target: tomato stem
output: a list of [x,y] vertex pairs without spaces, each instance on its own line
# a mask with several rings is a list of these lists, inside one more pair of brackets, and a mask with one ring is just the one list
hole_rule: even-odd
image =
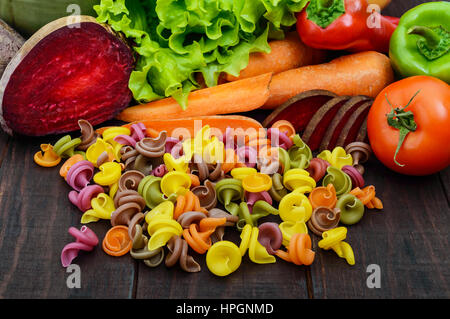
[[407,135],[412,132],[416,131],[417,125],[414,119],[414,115],[412,111],[405,111],[406,108],[411,104],[415,97],[419,94],[420,90],[415,93],[406,106],[402,107],[394,108],[387,96],[387,93],[385,96],[388,103],[391,107],[391,112],[386,115],[388,124],[392,127],[399,130],[399,140],[394,156],[394,161],[397,165],[402,167],[406,165],[399,163],[396,159],[399,151],[405,140]]

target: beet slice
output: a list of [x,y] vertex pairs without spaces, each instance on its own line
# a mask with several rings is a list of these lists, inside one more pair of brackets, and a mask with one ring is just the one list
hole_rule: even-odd
[[337,140],[341,134],[344,127],[348,121],[353,112],[354,112],[362,105],[368,101],[372,98],[365,96],[354,96],[343,105],[338,111],[336,115],[331,122],[323,138],[319,148],[320,151],[328,149],[331,150],[336,146]]
[[358,132],[356,139],[357,142],[364,142],[368,141],[367,130],[367,117],[366,117]]
[[297,132],[302,132],[306,127],[310,120],[320,107],[333,98],[337,97],[337,95],[329,91],[323,90],[311,90],[299,94],[293,97],[274,110],[264,121],[262,124],[265,127],[269,127],[278,120],[286,120],[291,122]]
[[314,115],[311,119],[303,133],[302,140],[309,146],[312,151],[317,150],[321,142],[323,137],[331,122],[335,117],[340,108],[352,97],[348,96],[340,96],[335,98],[334,98],[323,105]]
[[363,123],[367,118],[370,108],[374,101],[369,101],[360,106],[350,117],[348,121],[342,130],[342,132],[338,138],[336,146],[340,146],[344,147],[352,142],[356,141],[361,127],[362,127]]
[[38,136],[72,131],[79,129],[78,120],[82,118],[95,125],[111,119],[130,103],[132,95],[128,87],[129,78],[134,66],[132,50],[107,27],[96,22],[95,18],[81,15],[75,26],[73,17],[61,18],[44,26],[27,41],[8,65],[0,82],[0,122],[3,129],[10,134],[14,132],[26,135]]

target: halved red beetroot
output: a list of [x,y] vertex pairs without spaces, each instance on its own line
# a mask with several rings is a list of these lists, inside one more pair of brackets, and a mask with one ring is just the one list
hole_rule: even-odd
[[337,96],[332,92],[324,90],[311,90],[299,94],[293,97],[274,110],[262,123],[264,127],[269,127],[278,120],[286,120],[291,122],[297,132],[302,132],[306,127],[311,119],[317,111],[326,103]]
[[354,96],[349,100],[340,108],[335,116],[331,122],[323,138],[319,148],[321,151],[326,149],[331,150],[337,145],[337,141],[340,135],[343,134],[343,129],[349,120],[352,114],[360,107],[365,103],[372,99],[366,96]]
[[348,121],[342,130],[342,132],[337,141],[336,146],[340,146],[344,147],[350,143],[358,140],[358,134],[362,134],[361,129],[364,123],[367,118],[370,108],[374,101],[369,101],[360,106],[350,117]]
[[331,122],[335,117],[340,108],[352,97],[348,96],[340,96],[330,100],[321,107],[314,115],[311,119],[304,131],[302,136],[302,140],[309,146],[311,150],[315,151],[319,147],[323,137]]
[[81,15],[75,26],[73,17],[61,18],[44,26],[27,41],[8,65],[0,82],[0,122],[3,129],[10,134],[14,132],[26,135],[37,136],[71,131],[79,129],[77,121],[81,118],[87,120],[95,125],[112,118],[131,103],[132,95],[128,87],[129,78],[134,66],[132,50],[107,27],[96,22],[95,18]]

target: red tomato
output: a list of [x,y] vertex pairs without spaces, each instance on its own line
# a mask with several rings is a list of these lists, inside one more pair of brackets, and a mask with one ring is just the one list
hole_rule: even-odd
[[[450,165],[450,86],[444,82],[436,78],[428,76],[414,76],[395,82],[384,89],[376,98],[370,110],[367,121],[368,135],[374,154],[385,166],[399,173],[410,175],[427,175],[435,173]],[[402,165],[395,164],[394,157],[399,141],[400,130],[388,125],[387,114],[393,110],[388,101],[396,108],[406,106],[411,99],[419,90],[419,92],[405,110],[413,113],[417,129],[412,132],[408,133],[396,156],[396,161]]]

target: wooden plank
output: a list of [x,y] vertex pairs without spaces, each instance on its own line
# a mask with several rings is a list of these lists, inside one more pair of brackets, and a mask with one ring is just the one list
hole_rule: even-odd
[[448,204],[450,205],[450,167],[446,167],[448,168],[444,170],[439,173],[440,180],[442,185],[444,189]]
[[[190,253],[201,266],[201,272],[195,273],[186,273],[177,265],[169,269],[164,264],[156,268],[148,268],[140,262],[136,298],[177,298],[186,299],[204,298],[208,299],[213,298],[238,298],[261,299],[273,298],[294,299],[303,299],[307,298],[306,268],[293,265],[278,259],[276,264],[270,264],[262,265],[251,262],[247,253],[243,258],[241,266],[233,273],[226,277],[218,277],[212,274],[207,268],[204,255],[194,254],[190,249]],[[239,234],[236,230],[229,229],[225,236],[225,240],[230,240],[238,245],[240,241]]]
[[[425,177],[412,177],[400,175],[389,170],[376,160],[372,160],[367,166],[366,181],[368,185],[374,185],[377,190],[377,196],[384,202],[384,209],[380,211],[367,211],[360,223],[348,227],[347,241],[353,248],[356,260],[356,266],[349,266],[332,251],[319,250],[318,257],[312,267],[314,298],[449,298],[450,261],[448,250],[449,235],[448,228],[450,220],[449,207],[437,174]],[[381,272],[381,288],[369,289],[366,284],[368,276],[367,267],[372,264],[379,264]],[[316,248],[319,239],[316,235],[313,242]]]
[[[61,265],[60,254],[65,244],[72,242],[73,238],[67,231],[70,226],[80,228],[81,212],[70,203],[67,197],[70,187],[58,174],[59,168],[43,168],[36,165],[33,160],[33,155],[39,148],[40,143],[55,142],[57,137],[51,139],[12,138],[11,148],[7,153],[0,171],[0,242],[0,298],[56,298],[77,297],[132,298],[136,263],[128,257],[114,258],[105,254],[99,245],[90,253],[83,252],[73,261],[81,267],[81,289],[68,289],[66,282],[69,275]],[[101,241],[110,225],[108,220],[88,225],[97,235]]]

